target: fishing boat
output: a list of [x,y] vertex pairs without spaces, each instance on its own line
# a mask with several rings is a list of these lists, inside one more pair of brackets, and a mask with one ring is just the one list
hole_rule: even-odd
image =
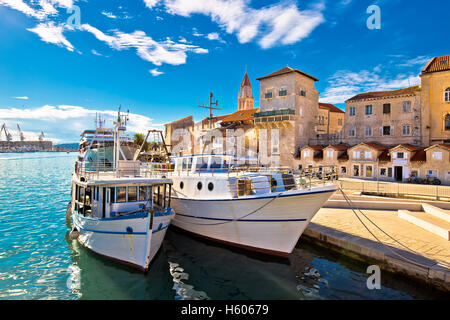
[[[100,255],[137,268],[145,272],[149,269],[150,262],[159,250],[169,225],[174,216],[174,212],[170,205],[170,197],[172,186],[172,180],[163,178],[150,178],[141,175],[139,161],[128,160],[122,149],[121,138],[126,130],[127,115],[121,115],[119,108],[118,116],[113,128],[104,129],[100,121],[96,130],[83,134],[81,144],[79,158],[76,162],[71,185],[71,200],[68,206],[66,218],[70,224],[70,217],[72,224],[71,239],[77,239],[80,244]],[[94,153],[96,157],[88,157]],[[86,139],[88,133],[90,138]]]
[[172,205],[177,214],[173,221],[172,225],[201,237],[231,245],[278,256],[288,256],[293,250],[304,230],[317,212],[338,188],[334,181],[337,176],[332,167],[327,173],[323,167],[316,172],[311,169],[296,173],[291,170],[280,168],[248,167],[240,167],[234,156],[211,154],[172,157],[175,169],[164,172],[164,176],[172,178],[173,184]]

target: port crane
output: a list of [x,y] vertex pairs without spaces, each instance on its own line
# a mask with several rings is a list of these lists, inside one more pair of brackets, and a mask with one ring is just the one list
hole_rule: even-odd
[[23,132],[22,132],[20,127],[18,123],[17,126],[17,128],[19,133],[20,139],[23,143],[25,140],[25,138]]
[[9,132],[7,128],[5,123],[4,123],[1,128],[0,131],[0,135],[3,130],[5,134],[6,141],[11,142],[12,140],[12,136]]

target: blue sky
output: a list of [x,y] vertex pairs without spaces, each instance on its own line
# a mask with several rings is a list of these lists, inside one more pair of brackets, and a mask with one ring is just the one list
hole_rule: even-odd
[[[0,123],[6,122],[13,136],[18,122],[28,138],[36,137],[42,129],[48,138],[62,142],[77,142],[80,130],[93,127],[96,111],[111,117],[119,104],[131,113],[130,131],[142,131],[150,127],[161,128],[162,124],[193,114],[195,121],[204,118],[208,111],[198,107],[198,103],[206,103],[211,90],[223,108],[215,114],[235,112],[239,87],[246,68],[252,83],[257,107],[259,103],[259,82],[254,79],[290,65],[321,79],[316,85],[321,101],[335,104],[342,108],[346,99],[362,91],[394,89],[419,83],[420,68],[432,57],[449,54],[448,37],[443,31],[450,29],[450,2],[441,0],[415,1],[313,0],[309,1],[277,0],[273,1],[219,0],[77,0],[0,0]],[[374,3],[381,8],[381,30],[367,29],[367,8]],[[80,9],[80,25],[74,25],[69,19],[77,10],[67,12],[74,5]]]

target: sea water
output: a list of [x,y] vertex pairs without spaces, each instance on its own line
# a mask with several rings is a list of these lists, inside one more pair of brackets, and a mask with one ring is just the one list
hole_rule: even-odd
[[442,293],[401,277],[381,271],[381,290],[369,290],[366,283],[369,276],[366,272],[368,265],[318,247],[310,245],[301,239],[289,259],[281,259],[230,248],[194,238],[170,227],[160,251],[153,261],[149,272],[144,274],[100,257],[84,248],[68,236],[69,231],[65,221],[65,210],[70,198],[70,184],[76,153],[24,153],[20,154],[0,154],[0,299],[430,299],[446,297]]

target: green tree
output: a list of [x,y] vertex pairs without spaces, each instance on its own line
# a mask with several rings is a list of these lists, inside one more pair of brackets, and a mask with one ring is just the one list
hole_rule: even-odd
[[[139,133],[135,133],[133,137],[135,146],[138,148],[140,148],[140,147],[144,141],[145,138],[143,134]],[[146,141],[143,147],[142,151],[148,151],[150,146],[150,144]]]

